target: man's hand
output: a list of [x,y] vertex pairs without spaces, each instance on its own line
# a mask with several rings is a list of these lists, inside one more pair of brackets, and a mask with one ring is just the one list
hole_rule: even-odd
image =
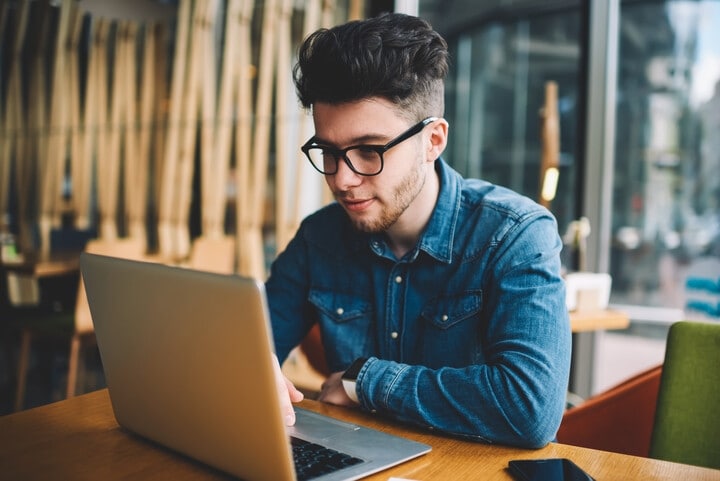
[[330,374],[321,387],[321,391],[318,397],[319,401],[342,406],[358,406],[353,400],[349,398],[343,386],[342,379],[343,371]]
[[293,426],[295,423],[295,413],[292,404],[298,402],[302,401],[304,397],[303,393],[298,390],[290,380],[288,380],[282,372],[279,362],[275,354],[272,355],[275,372],[276,385],[281,403],[281,408],[284,416],[285,422],[287,426]]

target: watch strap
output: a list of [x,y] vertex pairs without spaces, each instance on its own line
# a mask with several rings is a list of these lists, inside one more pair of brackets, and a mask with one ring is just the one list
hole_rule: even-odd
[[356,403],[360,403],[356,391],[356,381],[360,371],[369,358],[357,358],[342,375],[342,385],[348,397]]

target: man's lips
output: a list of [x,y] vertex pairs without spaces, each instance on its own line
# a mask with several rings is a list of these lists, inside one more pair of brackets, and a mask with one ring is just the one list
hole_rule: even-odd
[[354,199],[342,198],[341,201],[347,210],[354,212],[360,212],[366,210],[373,202],[373,198],[365,199]]

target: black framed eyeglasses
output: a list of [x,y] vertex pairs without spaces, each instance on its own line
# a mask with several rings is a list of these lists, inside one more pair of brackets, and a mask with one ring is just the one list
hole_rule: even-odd
[[384,164],[384,153],[391,148],[410,138],[420,132],[429,124],[436,121],[439,117],[427,117],[384,145],[355,145],[342,149],[318,143],[314,137],[308,140],[301,148],[315,169],[323,175],[333,175],[337,173],[340,159],[344,160],[350,169],[358,175],[367,176],[374,176],[382,172]]

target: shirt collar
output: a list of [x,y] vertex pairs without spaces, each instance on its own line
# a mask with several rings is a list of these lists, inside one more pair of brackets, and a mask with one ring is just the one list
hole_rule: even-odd
[[435,208],[429,222],[419,240],[418,248],[440,261],[449,264],[452,260],[453,245],[458,216],[460,211],[461,193],[459,174],[450,167],[443,159],[439,158],[435,164],[435,169],[438,174],[440,182],[440,189]]

